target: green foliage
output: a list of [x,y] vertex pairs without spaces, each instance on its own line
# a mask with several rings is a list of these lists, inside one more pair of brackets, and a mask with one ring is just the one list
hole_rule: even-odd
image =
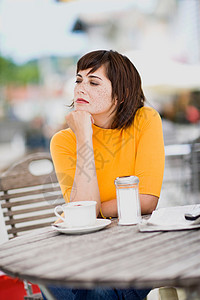
[[15,64],[13,62],[2,57],[0,57],[0,85],[8,83],[13,82],[14,78],[14,76]]
[[38,69],[37,62],[29,62],[23,65],[18,65],[13,62],[10,60],[1,56],[0,57],[0,85],[14,84],[15,85],[25,85],[29,83],[38,83],[39,81],[39,71]]

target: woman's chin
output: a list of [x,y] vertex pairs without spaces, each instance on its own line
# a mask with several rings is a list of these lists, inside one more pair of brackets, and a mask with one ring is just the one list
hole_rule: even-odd
[[88,111],[89,112],[87,107],[84,105],[75,105],[75,107],[74,107],[76,111]]

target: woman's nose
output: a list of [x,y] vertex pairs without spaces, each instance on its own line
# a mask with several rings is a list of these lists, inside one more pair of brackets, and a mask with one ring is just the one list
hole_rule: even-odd
[[80,92],[80,94],[86,94],[86,91],[82,89],[78,92]]
[[79,87],[79,92],[82,94],[86,94],[87,93],[87,89],[85,84],[83,83],[81,83]]

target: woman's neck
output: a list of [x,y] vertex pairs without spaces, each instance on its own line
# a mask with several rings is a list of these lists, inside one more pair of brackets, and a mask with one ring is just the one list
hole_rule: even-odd
[[94,125],[95,125],[101,128],[106,129],[111,129],[111,128],[113,121],[114,117],[110,115],[107,117],[102,118],[102,116],[96,115],[92,115],[94,120]]
[[101,128],[106,129],[111,129],[112,122],[111,122],[108,120],[99,120],[95,118],[94,119],[94,125],[95,125]]

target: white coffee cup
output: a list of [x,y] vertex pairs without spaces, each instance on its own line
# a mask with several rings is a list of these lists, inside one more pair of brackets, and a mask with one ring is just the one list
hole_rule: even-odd
[[[68,227],[82,227],[91,226],[95,224],[96,220],[96,201],[78,201],[76,202],[72,202],[65,204],[61,206],[56,206],[54,210],[55,215],[64,221],[65,225]],[[60,215],[56,210],[60,210],[64,212],[64,217]]]

